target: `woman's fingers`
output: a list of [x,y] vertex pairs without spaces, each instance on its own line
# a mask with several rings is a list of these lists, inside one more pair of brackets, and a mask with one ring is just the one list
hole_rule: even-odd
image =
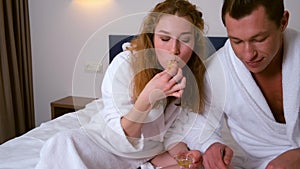
[[173,76],[171,80],[175,82],[176,83],[180,82],[183,77],[182,69],[178,69],[177,73]]
[[[173,96],[179,98],[182,96],[184,88],[186,87],[186,79],[183,75],[182,69],[180,68],[176,68],[176,73],[173,68],[170,70],[166,70],[156,75],[153,79],[153,81],[154,83],[156,83],[155,87],[153,86],[155,90],[160,90],[165,94],[165,98],[167,96]],[[170,72],[174,72],[174,76],[172,76]],[[154,81],[158,81],[156,82],[154,82]],[[158,98],[161,99],[161,97]]]
[[175,73],[171,74],[168,72],[166,76],[168,76],[170,84],[175,85],[175,84],[180,82],[184,76],[183,75],[182,69],[181,68],[177,68]]
[[186,79],[187,78],[183,77],[180,82],[175,84],[176,85],[173,85],[171,89],[168,91],[166,93],[167,96],[173,96],[179,98],[182,96],[184,89],[186,86]]

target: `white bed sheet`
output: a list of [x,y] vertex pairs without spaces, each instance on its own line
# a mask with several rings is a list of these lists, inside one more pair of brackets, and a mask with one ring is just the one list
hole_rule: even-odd
[[[97,112],[93,110],[92,102],[87,104],[85,109],[80,110],[75,112],[71,112],[57,118],[44,123],[28,132],[18,137],[12,139],[0,145],[0,169],[34,169],[39,160],[39,154],[42,147],[45,142],[46,141],[55,134],[61,131],[79,128],[83,125],[89,122],[92,116]],[[242,155],[243,153],[239,147],[233,139],[229,132],[226,126],[223,129],[224,141],[230,146],[235,148],[235,155]]]
[[[78,111],[76,112],[71,112],[57,118],[41,124],[41,125],[18,137],[12,139],[0,145],[0,169],[34,169],[36,164],[39,160],[39,154],[40,150],[47,139],[48,139],[55,134],[61,131],[65,130],[78,128],[84,123],[88,122],[93,114],[94,113],[83,111]],[[78,116],[80,116],[80,121],[78,120]]]

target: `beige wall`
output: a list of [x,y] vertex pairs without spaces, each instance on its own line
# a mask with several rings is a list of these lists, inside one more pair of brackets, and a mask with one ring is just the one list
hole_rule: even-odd
[[[50,102],[68,95],[75,95],[92,97],[96,97],[100,95],[100,85],[103,74],[107,65],[108,49],[108,34],[133,34],[138,32],[141,21],[144,16],[144,12],[149,10],[160,0],[147,0],[143,1],[139,0],[29,0],[32,46],[34,81],[35,114],[36,120],[36,126],[45,121],[50,120]],[[206,22],[207,35],[214,36],[226,36],[225,30],[221,22],[220,16],[221,0],[192,0],[204,14],[204,18]],[[299,22],[296,18],[300,16],[300,12],[296,7],[300,7],[300,1],[286,1],[286,6],[290,11],[291,15],[290,26],[300,30],[300,26]],[[99,63],[103,65],[102,72],[98,73],[89,72],[85,70],[85,66],[90,63]]]

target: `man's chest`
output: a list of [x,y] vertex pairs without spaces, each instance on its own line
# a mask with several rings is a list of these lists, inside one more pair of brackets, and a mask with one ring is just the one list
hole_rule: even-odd
[[285,123],[284,111],[283,106],[283,96],[282,87],[281,76],[275,78],[266,80],[263,82],[258,83],[261,90],[271,110],[276,121],[280,123]]

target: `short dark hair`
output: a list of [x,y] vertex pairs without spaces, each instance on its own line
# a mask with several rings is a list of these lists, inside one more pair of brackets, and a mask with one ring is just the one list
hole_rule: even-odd
[[278,27],[281,25],[281,21],[284,11],[284,4],[283,0],[224,0],[222,8],[222,21],[225,26],[226,26],[225,20],[225,16],[228,12],[231,17],[235,19],[239,19],[244,17],[250,14],[256,9],[260,6],[264,7],[268,16],[270,20],[275,22],[275,23]]

